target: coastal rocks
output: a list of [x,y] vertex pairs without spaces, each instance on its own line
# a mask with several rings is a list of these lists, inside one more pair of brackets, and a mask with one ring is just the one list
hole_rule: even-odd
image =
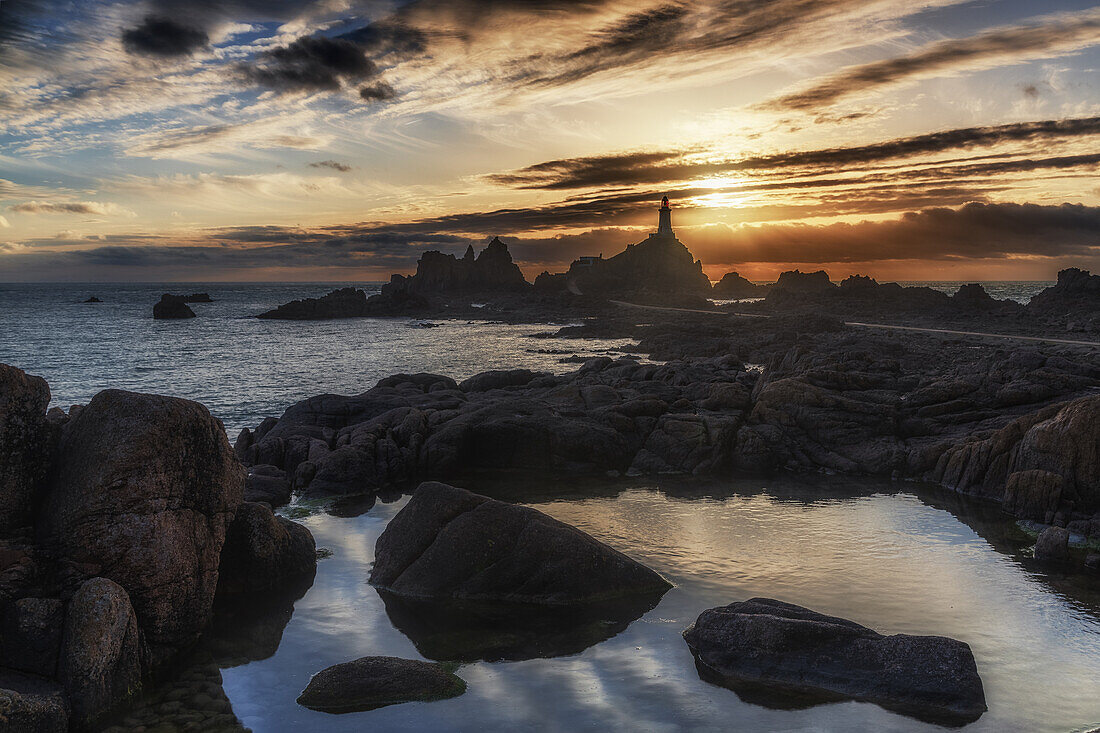
[[961,725],[978,719],[986,709],[984,691],[969,645],[946,637],[899,635],[884,636],[858,624],[772,599],[756,598],[705,611],[683,634],[703,678],[734,690],[744,700],[772,707],[803,707],[840,700],[870,701],[890,710],[938,724]]
[[29,524],[33,507],[42,482],[45,476],[50,449],[50,429],[45,417],[46,409],[50,399],[50,390],[44,379],[29,375],[11,366],[0,364],[0,535]]
[[1064,528],[1051,526],[1044,529],[1038,536],[1034,550],[1034,555],[1037,560],[1048,562],[1066,562],[1069,558],[1069,532]]
[[83,584],[70,601],[61,656],[60,676],[70,703],[74,722],[83,727],[88,726],[125,703],[140,690],[143,671],[143,650],[136,618],[127,593],[121,586],[105,578],[93,578]]
[[466,689],[466,683],[447,667],[436,663],[390,657],[371,656],[332,666],[315,674],[297,700],[299,704],[311,709],[331,713],[344,713],[370,710],[404,702],[441,700],[461,695]]
[[93,568],[125,589],[156,660],[170,655],[174,650],[191,644],[209,619],[220,554],[227,526],[241,501],[245,474],[232,453],[221,424],[201,405],[181,399],[109,390],[99,393],[64,429],[39,532],[43,540],[57,546],[63,556]]
[[391,298],[400,294],[420,296],[468,291],[473,292],[514,291],[526,289],[528,284],[518,266],[514,263],[506,245],[495,237],[476,257],[471,245],[461,259],[436,251],[425,252],[418,261],[416,273],[409,277],[394,275],[389,283],[382,288],[382,298]]
[[754,284],[736,272],[729,272],[724,275],[721,280],[714,284],[711,293],[711,297],[717,299],[738,299],[762,297],[767,293],[768,286]]
[[331,292],[320,298],[307,298],[293,301],[261,314],[256,317],[263,319],[290,320],[319,320],[361,317],[369,315],[365,291],[351,287],[345,287]]
[[177,319],[187,319],[196,317],[194,311],[188,306],[185,297],[166,293],[162,295],[161,300],[153,306],[153,318],[158,320]]
[[653,571],[574,528],[557,521],[533,509],[511,505],[444,484],[424,482],[379,538],[370,583],[402,596],[479,601],[495,601],[556,606],[575,606],[627,596],[664,592],[671,586]]
[[65,617],[64,605],[60,599],[26,597],[13,602],[5,609],[0,627],[0,666],[51,678],[56,673],[62,638],[62,629]]
[[[575,293],[603,297],[615,296],[652,301],[653,296],[702,298],[711,295],[711,283],[702,269],[702,263],[670,232],[651,235],[642,242],[628,246],[623,252],[607,259],[600,257],[584,257],[574,262],[564,276],[546,276],[538,286],[543,289],[565,288]],[[698,307],[706,306],[706,302],[702,300]]]
[[69,729],[69,708],[62,686],[35,676],[23,674],[9,670],[0,669],[0,729],[12,733],[66,733]]
[[312,535],[306,527],[284,518],[275,516],[266,504],[246,502],[240,505],[230,526],[221,553],[217,591],[219,596],[276,591],[297,581],[300,577],[313,574],[316,568],[316,547]]
[[825,293],[830,293],[836,290],[837,286],[832,283],[827,273],[823,270],[816,271],[811,273],[804,273],[798,270],[783,272],[772,287],[772,291],[778,295],[783,294],[809,295]]
[[249,466],[244,492],[244,501],[249,502],[259,502],[266,503],[273,507],[277,507],[287,503],[291,499],[292,488],[285,471],[275,466],[266,465]]

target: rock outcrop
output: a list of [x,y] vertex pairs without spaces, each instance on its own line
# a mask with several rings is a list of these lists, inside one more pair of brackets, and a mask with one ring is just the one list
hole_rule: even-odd
[[16,368],[0,364],[0,534],[28,525],[44,479],[51,450],[51,432],[45,416],[51,393],[45,380],[27,374]]
[[185,297],[166,293],[162,295],[161,300],[153,306],[153,318],[158,320],[181,319],[196,318],[195,312],[188,306]]
[[684,635],[704,679],[732,689],[747,701],[774,707],[801,707],[840,700],[870,701],[885,708],[931,722],[959,725],[977,720],[986,710],[983,686],[968,644],[940,636],[882,635],[851,621],[821,614],[802,607],[762,597],[704,611]]
[[450,698],[466,692],[466,683],[445,666],[435,663],[389,657],[371,656],[328,667],[315,675],[297,700],[299,704],[311,709],[331,713],[344,713],[371,710],[390,705],[416,701],[424,702]]
[[[267,505],[241,505],[245,477],[220,424],[203,406],[185,400],[110,390],[98,394],[87,406],[45,413],[50,394],[45,382],[0,364],[0,470],[9,496],[7,521],[0,529],[0,719],[5,730],[93,729],[110,713],[130,704],[148,678],[193,646],[211,618],[221,565],[226,567],[225,595],[239,599],[288,590],[309,582],[315,559],[312,537],[305,528],[272,515]],[[223,549],[228,528],[230,543]]]
[[425,252],[418,261],[416,273],[408,277],[394,275],[389,283],[382,288],[382,297],[392,297],[400,295],[428,296],[432,295],[465,292],[517,291],[527,288],[528,284],[518,266],[514,263],[506,245],[496,237],[476,256],[471,245],[461,259],[436,251]]
[[761,297],[765,296],[770,286],[754,284],[736,272],[729,272],[724,275],[721,280],[714,284],[711,293],[711,298],[722,299],[739,299]]
[[662,593],[671,586],[654,572],[582,532],[533,509],[511,505],[444,484],[423,483],[378,539],[370,583],[402,596],[456,600],[489,601],[568,607],[596,603],[633,595]]

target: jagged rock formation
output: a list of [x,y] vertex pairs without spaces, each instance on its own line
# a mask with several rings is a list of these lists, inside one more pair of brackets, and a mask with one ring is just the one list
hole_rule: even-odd
[[183,296],[174,295],[166,293],[162,295],[161,300],[153,306],[153,317],[158,320],[195,318],[195,314],[187,304]]
[[722,299],[737,299],[763,297],[769,291],[769,286],[754,284],[736,272],[729,272],[724,275],[720,281],[714,284],[711,294],[711,298]]
[[[0,536],[0,699],[8,700],[7,721],[32,721],[34,730],[88,729],[137,694],[146,678],[195,644],[211,617],[220,564],[252,573],[248,583],[234,580],[240,592],[284,585],[315,559],[307,529],[282,522],[252,521],[253,508],[240,512],[245,475],[229,446],[222,426],[203,406],[185,400],[111,390],[100,393],[85,407],[46,415],[49,391],[45,382],[0,364],[0,456],[8,509]],[[222,558],[226,533],[232,538],[231,559]],[[33,684],[19,675],[41,675]]]
[[984,691],[971,648],[965,643],[941,636],[882,635],[856,623],[769,598],[756,598],[704,611],[683,634],[704,679],[732,689],[747,701],[772,707],[791,708],[845,700],[872,702],[888,709],[927,721],[957,726],[977,720],[986,710]]
[[382,290],[382,296],[392,297],[402,294],[423,296],[448,293],[467,292],[515,291],[527,288],[528,284],[518,266],[514,263],[506,245],[495,237],[476,257],[472,246],[468,247],[462,259],[436,251],[426,251],[418,261],[416,273],[408,277],[395,274]]

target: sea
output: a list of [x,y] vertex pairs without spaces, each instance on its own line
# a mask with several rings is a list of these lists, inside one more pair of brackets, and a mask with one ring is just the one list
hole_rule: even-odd
[[[323,551],[316,579],[289,612],[234,630],[243,647],[233,660],[221,659],[222,687],[235,714],[253,731],[679,731],[933,731],[941,728],[864,703],[843,702],[798,709],[775,709],[756,705],[700,679],[681,634],[703,609],[763,595],[854,620],[884,633],[947,635],[971,644],[985,688],[989,712],[961,730],[978,732],[1086,731],[1100,725],[1100,591],[1095,580],[1037,565],[1029,555],[1034,538],[992,506],[965,502],[955,495],[918,484],[823,477],[788,477],[766,480],[603,479],[472,484],[466,487],[531,506],[578,527],[658,571],[675,585],[655,608],[609,639],[568,656],[462,664],[456,672],[469,684],[466,694],[446,701],[395,705],[368,712],[337,715],[309,711],[294,702],[311,675],[330,665],[371,654],[421,658],[417,644],[394,624],[377,592],[367,582],[377,537],[408,499],[404,495],[352,503],[299,500],[281,510],[309,527]],[[0,285],[0,361],[47,378],[56,407],[85,403],[105,387],[166,394],[197,400],[224,422],[229,437],[303,398],[322,393],[357,394],[395,372],[435,372],[461,379],[488,369],[524,367],[562,373],[577,368],[568,358],[629,353],[630,341],[529,338],[551,326],[459,320],[363,319],[322,322],[261,321],[253,316],[295,298],[320,296],[342,283],[68,284]],[[162,293],[208,292],[215,302],[191,305],[199,317],[185,321],[154,321],[150,309]],[[991,295],[1025,301],[1050,283],[987,283]],[[144,712],[172,725],[180,706],[153,705]],[[148,726],[148,717],[121,721],[124,730]],[[961,283],[928,283],[952,293]],[[349,283],[373,292],[379,284]]]

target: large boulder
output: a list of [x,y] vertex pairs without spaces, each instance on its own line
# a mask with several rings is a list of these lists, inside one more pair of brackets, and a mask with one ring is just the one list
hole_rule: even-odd
[[0,535],[30,523],[37,492],[45,475],[49,453],[49,427],[45,416],[50,397],[49,387],[43,378],[26,375],[24,371],[0,363]]
[[429,662],[388,657],[371,656],[332,666],[315,674],[297,700],[299,704],[314,710],[331,713],[342,713],[371,710],[389,705],[417,701],[431,701],[454,697],[465,692],[467,684],[444,665]]
[[377,542],[375,563],[370,576],[371,583],[404,597],[496,601],[569,607],[628,596],[663,592],[671,586],[655,572],[571,526],[561,523],[534,509],[512,505],[441,483],[429,482],[420,485],[407,505],[395,516]]
[[123,705],[141,690],[144,651],[135,615],[126,592],[121,586],[105,578],[93,578],[82,585],[70,601],[65,627],[60,668],[60,677],[70,701],[74,722],[87,727]]
[[229,523],[242,499],[245,473],[231,450],[222,425],[200,403],[174,398],[109,390],[100,393],[65,426],[39,530],[43,540],[55,545],[64,557],[116,582],[126,590],[156,661],[195,641],[210,617],[222,546]]
[[1048,562],[1064,562],[1069,559],[1069,533],[1067,529],[1059,527],[1047,527],[1038,535],[1034,551],[1034,555],[1037,560]]
[[756,598],[704,611],[683,634],[703,678],[733,690],[748,701],[775,707],[807,707],[814,704],[842,700],[870,701],[890,710],[932,722],[957,725],[975,721],[986,709],[984,690],[969,645],[946,637],[904,635],[885,636],[854,622],[817,613],[806,608],[766,598]]
[[196,314],[192,310],[183,296],[168,294],[163,294],[160,301],[153,306],[153,315],[154,319],[162,320],[171,319],[183,319],[194,318]]
[[316,548],[314,538],[307,528],[283,517],[275,516],[267,504],[246,502],[241,504],[228,531],[221,555],[218,584],[218,595],[277,591],[316,571]]

